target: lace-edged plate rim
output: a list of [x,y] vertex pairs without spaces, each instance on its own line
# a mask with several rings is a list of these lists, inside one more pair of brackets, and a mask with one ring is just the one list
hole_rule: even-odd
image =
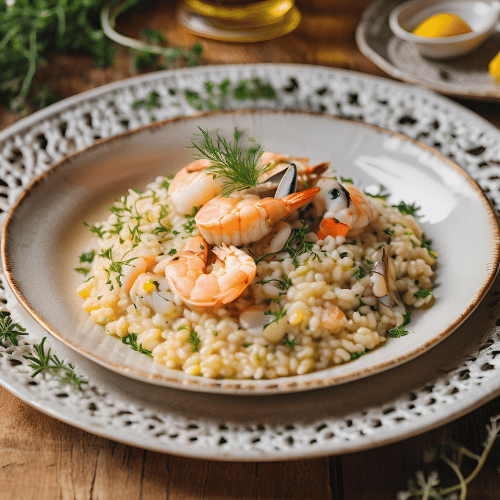
[[[99,366],[49,336],[47,342],[58,356],[75,364],[75,370],[89,381],[81,391],[62,385],[51,376],[32,378],[24,357],[47,333],[23,311],[0,273],[0,310],[11,312],[13,319],[28,327],[29,337],[23,337],[18,346],[0,344],[0,383],[10,392],[37,409],[71,425],[116,441],[152,450],[184,456],[229,461],[268,461],[307,458],[359,451],[395,442],[442,425],[475,409],[499,394],[500,344],[496,322],[500,321],[500,279],[495,280],[486,298],[467,321],[469,328],[461,328],[417,359],[371,377],[381,383],[379,391],[367,390],[363,379],[327,389],[257,398],[233,396],[192,392],[187,399],[184,391],[151,385],[146,393],[142,383],[129,379],[123,391],[124,378]],[[226,79],[236,82],[258,78],[273,85],[278,96],[272,102],[262,99],[244,100],[230,96],[225,109],[260,108],[297,109],[353,118],[401,133],[433,147],[468,171],[497,207],[500,202],[499,180],[500,134],[496,127],[463,106],[427,90],[374,76],[317,66],[273,63],[192,68],[154,73],[100,87],[58,103],[25,118],[0,132],[0,167],[9,186],[0,185],[0,214],[2,218],[32,179],[70,153],[94,143],[99,137],[108,137],[157,120],[199,112],[184,96],[194,90],[207,99],[207,80],[218,85]],[[148,113],[133,106],[135,100],[143,100],[153,90],[161,94],[161,106]],[[41,146],[33,145],[42,134]],[[351,390],[360,391],[353,401]],[[221,407],[213,410],[214,398]],[[76,142],[83,132],[84,142]],[[205,409],[193,413],[193,407]],[[241,419],[232,418],[239,411]]]
[[[460,167],[431,148],[407,137],[375,126],[331,116],[292,111],[266,110],[238,110],[207,113],[188,117],[177,117],[138,128],[97,142],[85,149],[71,154],[37,177],[22,194],[8,214],[2,229],[1,253],[3,268],[9,284],[20,303],[38,323],[60,341],[97,363],[125,376],[160,385],[189,390],[248,395],[294,392],[345,383],[395,367],[420,355],[448,336],[470,315],[484,297],[498,271],[500,255],[500,230],[497,219],[489,202],[479,186]],[[44,253],[52,255],[56,247],[55,240],[46,242],[46,235],[65,222],[65,215],[54,222],[50,210],[39,209],[49,192],[55,204],[60,203],[58,191],[72,189],[63,183],[75,176],[99,179],[99,170],[106,179],[115,167],[101,166],[99,150],[104,150],[102,157],[110,157],[110,152],[127,149],[126,142],[139,143],[144,151],[157,151],[158,147],[153,137],[174,135],[176,144],[180,139],[174,130],[180,127],[196,130],[200,123],[204,129],[223,130],[235,121],[238,129],[245,130],[252,123],[267,121],[295,122],[297,129],[317,131],[332,126],[332,137],[337,129],[351,126],[353,138],[358,128],[365,134],[373,132],[379,140],[397,140],[403,143],[402,149],[412,146],[433,157],[443,171],[441,179],[445,182],[458,176],[477,199],[477,212],[467,221],[460,219],[466,228],[481,223],[484,211],[489,236],[488,262],[479,264],[478,274],[483,266],[488,270],[478,288],[473,284],[462,283],[473,299],[466,302],[465,310],[457,310],[449,322],[431,336],[421,338],[422,333],[417,326],[409,346],[390,357],[380,357],[380,349],[347,364],[301,375],[260,380],[214,379],[194,376],[177,370],[161,370],[152,360],[143,358],[138,365],[135,352],[117,364],[116,349],[129,350],[117,341],[115,346],[105,343],[102,349],[100,336],[93,333],[97,346],[96,350],[89,350],[89,343],[79,341],[89,335],[86,329],[82,330],[68,318],[60,319],[61,312],[69,318],[71,312],[61,301],[61,297],[53,296],[47,279],[45,283],[41,272],[36,283],[23,271],[25,267],[41,270]],[[458,301],[445,294],[428,314],[448,314],[443,299],[453,305]],[[44,235],[36,246],[37,251],[25,256],[22,249],[29,246],[36,230]],[[26,228],[23,213],[41,220],[35,227]],[[349,175],[359,176],[354,160]],[[447,226],[454,226],[459,222],[453,214]],[[467,199],[458,200],[460,194],[453,193],[458,207]],[[60,304],[57,309],[43,306],[46,302]],[[46,290],[42,301],[38,298],[40,286]],[[99,187],[98,179],[88,192],[94,193]],[[345,164],[345,159],[330,158],[336,163]],[[441,242],[441,246],[457,244],[447,242],[450,237]],[[414,162],[413,168],[420,168],[425,172],[424,166]],[[142,168],[143,160],[134,158],[130,162],[138,162]],[[440,280],[446,282],[452,278],[441,275]],[[64,211],[74,211],[66,202]],[[389,343],[402,342],[398,339],[389,339]],[[446,232],[446,226],[439,231]],[[58,288],[65,288],[62,282]]]

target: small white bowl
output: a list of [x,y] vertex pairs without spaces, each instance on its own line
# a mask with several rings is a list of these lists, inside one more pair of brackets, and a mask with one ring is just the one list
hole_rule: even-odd
[[[394,34],[401,39],[414,43],[420,54],[431,59],[445,59],[454,58],[472,52],[494,31],[500,13],[500,3],[496,0],[418,0],[405,3],[399,6],[392,11],[389,18],[389,25]],[[472,32],[460,35],[445,37],[424,37],[411,33],[419,24],[430,17],[442,13],[450,13],[459,16],[471,27]]]

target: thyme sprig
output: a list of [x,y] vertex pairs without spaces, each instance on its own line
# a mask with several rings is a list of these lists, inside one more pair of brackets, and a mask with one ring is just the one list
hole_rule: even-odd
[[18,346],[18,337],[21,336],[27,335],[26,329],[17,323],[14,323],[8,314],[0,311],[0,340],[6,340],[10,341],[13,345]]
[[[483,451],[479,454],[475,453],[464,446],[451,440],[444,440],[435,451],[436,458],[450,468],[457,480],[456,484],[447,487],[441,486],[438,472],[434,470],[426,478],[422,471],[417,471],[414,478],[408,479],[408,490],[398,492],[398,500],[408,500],[413,499],[420,500],[433,499],[446,500],[466,498],[468,486],[480,472],[495,442],[500,435],[500,414],[490,418],[490,425],[486,425],[487,437],[483,444]],[[477,463],[468,475],[463,472],[465,457]]]
[[263,147],[257,146],[243,150],[239,142],[241,135],[237,129],[234,130],[234,141],[231,142],[216,133],[216,140],[214,141],[208,132],[199,127],[200,134],[195,134],[195,136],[201,137],[201,144],[197,144],[194,139],[190,147],[199,152],[194,155],[198,159],[207,159],[211,161],[211,166],[206,169],[206,172],[213,175],[214,179],[220,178],[224,178],[221,195],[227,198],[231,193],[257,187],[259,183],[259,177],[268,170],[270,164],[260,164],[260,159],[263,152]]
[[[309,228],[305,222],[306,221],[301,220],[301,227],[293,230],[283,248],[278,251],[269,253],[262,256],[258,257],[249,250],[252,254],[256,264],[257,264],[267,257],[285,252],[287,252],[292,259],[295,267],[299,267],[298,257],[303,254],[308,253],[312,256],[313,259],[317,259],[321,263],[322,261],[320,255],[313,250],[315,243],[306,239],[309,233]],[[320,250],[321,253],[327,253],[323,250]]]
[[121,338],[121,342],[126,345],[130,347],[134,350],[146,355],[149,357],[153,358],[152,352],[149,350],[143,347],[143,344],[137,344],[137,337],[138,337],[137,333],[130,332],[127,336]]
[[88,383],[83,378],[75,373],[73,364],[69,363],[67,364],[55,355],[51,353],[51,347],[46,351],[44,346],[46,338],[45,336],[39,344],[34,344],[33,347],[34,352],[33,355],[24,355],[23,357],[30,362],[28,365],[33,371],[31,375],[32,378],[42,373],[47,373],[56,378],[62,383],[74,386],[78,389],[81,389],[82,384]]

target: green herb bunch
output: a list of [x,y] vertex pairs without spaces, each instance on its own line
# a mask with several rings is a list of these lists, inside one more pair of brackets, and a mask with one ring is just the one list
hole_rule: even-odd
[[[9,106],[12,111],[21,112],[26,110],[31,87],[38,65],[46,64],[49,53],[55,51],[66,52],[83,51],[93,56],[98,66],[110,65],[113,61],[113,47],[100,28],[99,15],[103,0],[17,0],[10,6],[5,0],[0,0],[0,98]],[[45,102],[30,102],[40,108],[56,98],[50,95],[46,89],[34,97],[45,96]]]

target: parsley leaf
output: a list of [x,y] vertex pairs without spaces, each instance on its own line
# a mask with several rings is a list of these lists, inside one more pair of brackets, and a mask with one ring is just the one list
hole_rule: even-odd
[[404,320],[403,321],[403,322],[400,326],[393,328],[387,332],[388,337],[397,338],[404,336],[406,336],[409,332],[403,328],[410,323],[411,319],[411,311],[403,315]]

